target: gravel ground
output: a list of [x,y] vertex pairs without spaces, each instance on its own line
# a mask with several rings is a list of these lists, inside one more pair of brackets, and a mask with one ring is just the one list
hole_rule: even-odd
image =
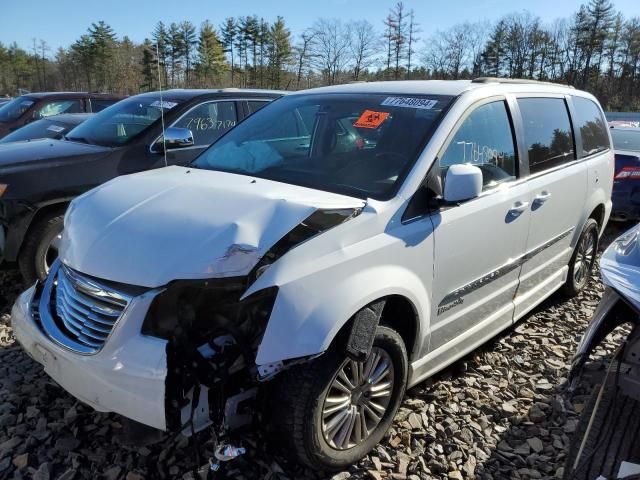
[[[585,394],[567,398],[562,389],[572,355],[603,290],[598,276],[595,272],[593,282],[579,297],[568,301],[556,294],[515,326],[442,373],[409,391],[390,432],[369,456],[348,471],[329,476],[297,469],[282,459],[259,437],[246,437],[248,453],[231,464],[215,478],[252,478],[287,479],[307,478],[360,479],[523,479],[560,478],[567,447],[586,399]],[[38,364],[27,357],[13,341],[8,323],[10,306],[22,287],[16,272],[0,272],[0,479],[123,479],[196,478],[195,467],[207,461],[210,446],[201,435],[197,445],[183,437],[162,437],[159,442],[142,447],[130,445],[131,429],[127,421],[118,415],[97,413],[77,401],[48,379]],[[614,333],[597,354],[605,355],[613,350],[621,333]],[[621,231],[619,226],[606,235],[607,239],[615,238]]]

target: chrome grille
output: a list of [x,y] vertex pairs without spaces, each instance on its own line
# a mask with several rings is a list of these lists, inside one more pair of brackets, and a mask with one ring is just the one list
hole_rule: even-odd
[[101,349],[111,333],[117,321],[132,298],[84,276],[60,264],[56,271],[51,271],[52,281],[48,282],[50,290],[49,297],[49,308],[51,315],[51,319],[57,328],[54,340],[69,348],[84,353],[95,353]]

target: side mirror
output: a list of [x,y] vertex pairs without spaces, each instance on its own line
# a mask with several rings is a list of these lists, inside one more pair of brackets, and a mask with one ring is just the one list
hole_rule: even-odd
[[193,134],[191,130],[186,128],[170,127],[165,129],[164,136],[164,143],[162,136],[156,143],[156,148],[160,151],[162,151],[164,147],[167,150],[178,149],[193,146],[194,142]]
[[458,202],[471,199],[479,196],[482,191],[483,176],[480,168],[469,164],[455,164],[448,167],[444,185],[444,200],[447,202]]

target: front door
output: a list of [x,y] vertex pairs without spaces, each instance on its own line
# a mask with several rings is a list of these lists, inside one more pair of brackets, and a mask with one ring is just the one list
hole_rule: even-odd
[[573,135],[566,102],[563,97],[529,98],[517,98],[524,135],[524,146],[527,151],[530,174],[529,184],[530,194],[528,200],[531,206],[531,217],[526,252],[520,277],[520,283],[515,300],[515,319],[519,318],[529,311],[551,293],[564,283],[575,241],[581,232],[577,230],[583,213],[587,187],[588,175],[586,162],[576,160]]
[[437,363],[447,362],[481,343],[512,323],[514,307],[513,298],[517,288],[520,269],[519,259],[525,248],[529,226],[528,186],[519,180],[519,165],[512,124],[506,101],[501,98],[494,98],[475,106],[461,122],[435,167],[439,167],[444,180],[449,166],[458,163],[469,163],[477,166],[483,171],[483,192],[479,197],[457,205],[444,207],[438,214],[432,217],[435,228],[435,246],[431,319],[431,341],[429,358]]
[[174,127],[190,129],[194,138],[194,146],[167,151],[167,164],[172,165],[186,165],[193,160],[210,145],[230,129],[234,127],[238,120],[236,101],[230,100],[226,101],[207,101],[192,108],[170,126]]

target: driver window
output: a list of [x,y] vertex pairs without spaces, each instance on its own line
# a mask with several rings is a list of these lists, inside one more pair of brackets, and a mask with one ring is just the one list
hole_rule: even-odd
[[517,165],[514,140],[511,124],[504,101],[496,101],[478,107],[467,117],[459,128],[446,150],[438,161],[443,181],[448,167],[454,164],[471,164],[481,168],[483,175],[483,191],[517,178]]
[[81,100],[62,100],[47,103],[38,109],[34,116],[36,118],[43,118],[64,113],[82,113],[82,109]]
[[208,146],[230,129],[237,123],[237,118],[235,102],[231,101],[223,101],[219,102],[209,102],[201,104],[192,109],[174,124],[174,127],[190,129],[193,134],[195,146],[203,147]]

